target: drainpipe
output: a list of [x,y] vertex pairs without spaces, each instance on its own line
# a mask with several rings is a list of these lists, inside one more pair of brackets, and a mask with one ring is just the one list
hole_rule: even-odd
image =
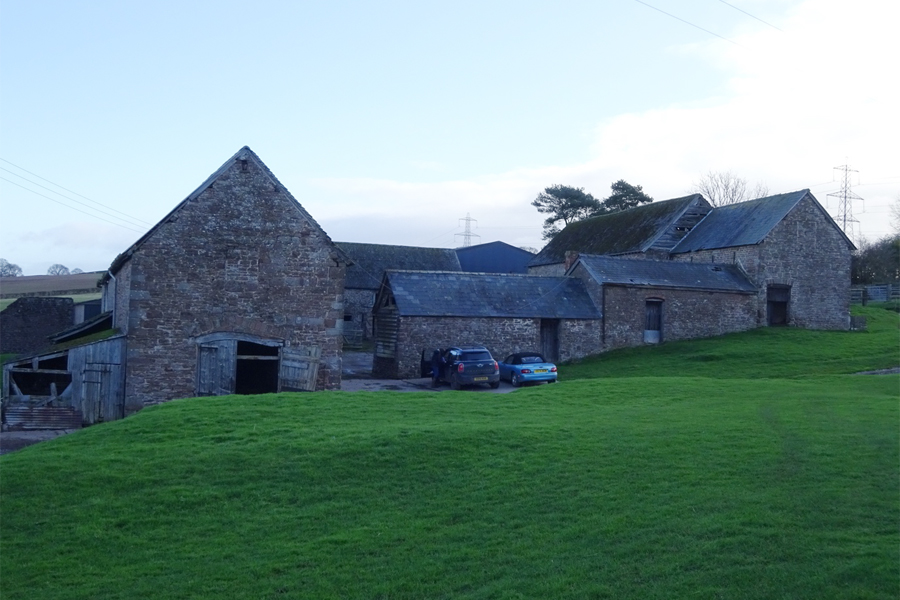
[[114,329],[116,326],[116,315],[117,285],[117,281],[115,277],[109,269],[107,273],[110,277],[113,283],[112,306],[112,323]]

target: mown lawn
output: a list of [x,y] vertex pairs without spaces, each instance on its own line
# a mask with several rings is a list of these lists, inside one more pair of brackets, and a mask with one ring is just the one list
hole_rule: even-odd
[[[823,361],[840,374],[865,361],[855,337],[871,339],[872,369],[885,353],[898,353],[898,314],[889,315],[866,333],[827,333],[804,357],[799,349],[777,352],[795,330],[773,336],[754,333],[697,343],[721,360],[683,360],[676,374],[664,345],[658,373],[614,375],[609,364],[639,373],[655,355],[607,356],[594,363],[602,378],[586,378],[590,360],[577,366],[581,378],[502,395],[466,393],[327,393],[191,399],[151,408],[123,421],[95,427],[0,458],[0,593],[5,598],[897,598],[900,586],[900,376],[817,375]],[[794,363],[791,377],[749,376],[730,349],[738,344],[759,368],[765,355],[779,358],[772,371]]]

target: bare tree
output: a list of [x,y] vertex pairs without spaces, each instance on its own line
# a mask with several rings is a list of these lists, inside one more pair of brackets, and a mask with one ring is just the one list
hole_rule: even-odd
[[21,268],[17,264],[9,263],[6,259],[0,258],[0,277],[15,277],[22,276],[23,273]]
[[900,194],[895,199],[893,203],[890,208],[891,218],[891,224],[895,233],[900,234]]
[[79,268],[75,268],[70,271],[70,274],[79,274],[85,272],[81,269]]
[[739,177],[731,171],[718,172],[710,171],[701,178],[700,182],[694,184],[692,190],[700,193],[714,206],[719,207],[769,195],[768,187],[763,182],[757,182],[752,188],[748,187],[748,183],[746,179]]
[[68,268],[61,264],[53,264],[48,268],[47,275],[67,275],[71,273]]

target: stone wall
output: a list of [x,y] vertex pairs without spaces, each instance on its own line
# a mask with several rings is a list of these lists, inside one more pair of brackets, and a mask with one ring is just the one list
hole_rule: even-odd
[[[374,377],[399,378],[420,378],[421,351],[425,349],[429,359],[431,349],[460,345],[484,345],[496,360],[501,360],[513,352],[541,349],[540,328],[541,319],[536,318],[400,317],[397,350],[398,357],[393,361],[377,357],[372,367]],[[559,336],[561,360],[569,360],[600,352],[600,320],[561,320]]]
[[751,329],[756,326],[756,295],[746,294],[622,286],[608,284],[603,286],[605,298],[603,348],[605,350],[643,345],[646,320],[646,303],[648,299],[662,300],[662,319],[661,342],[709,337]]
[[344,269],[330,240],[254,160],[235,161],[214,183],[177,210],[147,238],[117,274],[119,302],[127,301],[128,349],[126,391],[128,413],[146,405],[194,395],[198,358],[196,337],[215,332],[245,333],[283,341],[286,347],[321,347],[317,389],[340,389]]
[[372,290],[358,289],[346,289],[344,296],[344,333],[345,339],[352,343],[356,343],[371,339],[373,331],[372,326],[372,308],[374,304],[375,294]]
[[757,325],[767,325],[767,287],[774,284],[791,286],[788,314],[789,325],[812,329],[832,329],[845,330],[849,328],[850,286],[850,269],[851,251],[845,239],[815,201],[807,196],[758,245],[714,250],[708,250],[672,256],[675,260],[739,264],[757,288],[756,313]]
[[0,354],[24,354],[36,352],[50,346],[49,336],[68,328],[74,324],[74,301],[70,298],[36,297],[24,297],[16,300],[0,313]]

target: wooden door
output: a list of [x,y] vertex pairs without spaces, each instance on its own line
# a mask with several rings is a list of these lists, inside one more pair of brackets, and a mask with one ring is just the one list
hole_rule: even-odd
[[83,373],[83,396],[81,406],[81,410],[84,422],[90,423],[107,422],[124,418],[124,387],[122,379],[122,365],[99,363],[86,363]]
[[205,343],[198,346],[198,366],[196,395],[200,396],[217,395],[226,395],[234,393],[235,385],[236,353],[237,340],[229,339]]
[[544,359],[549,362],[559,362],[559,329],[560,323],[559,319],[541,319],[540,327],[541,351]]
[[279,391],[315,391],[318,368],[321,351],[319,347],[314,346],[307,348],[293,348],[285,347],[281,349],[281,361],[279,377]]

